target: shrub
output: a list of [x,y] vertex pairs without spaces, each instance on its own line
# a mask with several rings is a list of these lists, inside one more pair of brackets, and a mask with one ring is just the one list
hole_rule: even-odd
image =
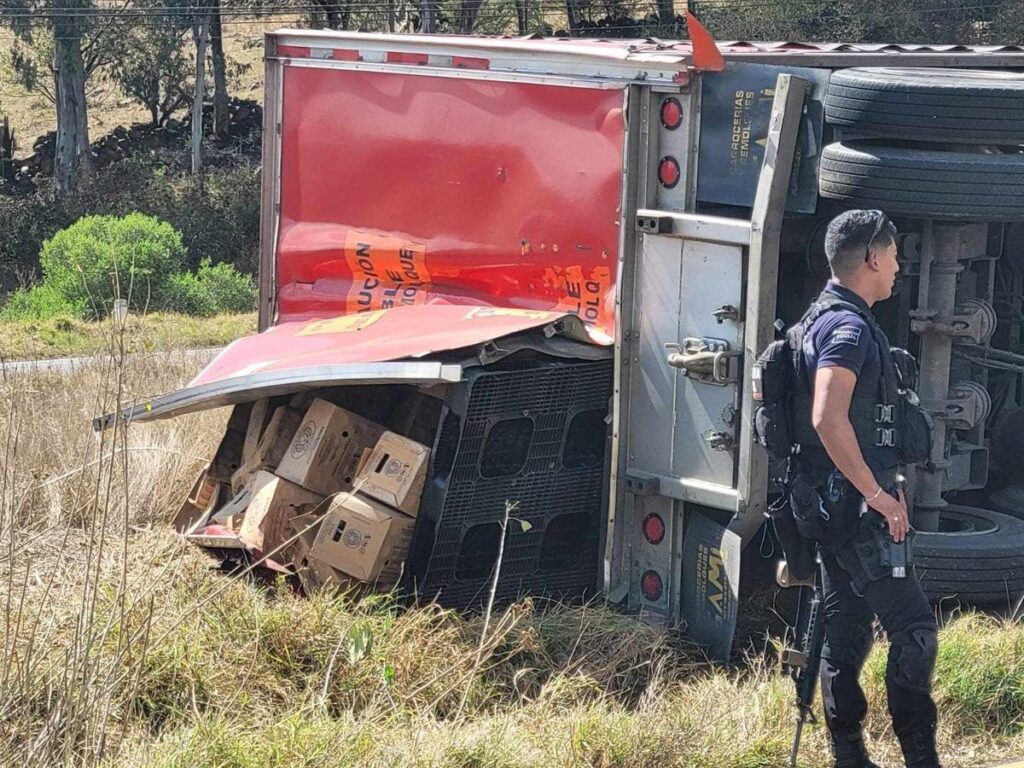
[[43,242],[87,214],[121,216],[137,211],[166,221],[181,233],[188,269],[195,269],[205,254],[217,254],[217,260],[232,263],[245,273],[255,272],[259,236],[260,170],[243,158],[210,158],[231,164],[221,167],[212,165],[206,169],[201,183],[189,174],[188,155],[157,151],[151,156],[129,158],[100,170],[92,183],[84,183],[62,198],[55,197],[48,179],[38,180],[39,189],[31,194],[19,196],[0,195],[0,291],[13,289],[39,273],[39,256]]
[[63,315],[75,317],[81,317],[85,312],[85,305],[71,302],[50,284],[42,284],[12,292],[0,311],[0,320],[41,320]]
[[110,216],[85,216],[44,243],[40,256],[46,287],[61,295],[70,305],[86,307],[98,316],[106,316],[116,298],[127,298],[131,307],[140,310],[157,306],[165,299],[170,276],[183,268],[185,252],[180,235],[170,224],[140,213],[133,213],[121,218]]
[[252,278],[239,272],[235,267],[227,263],[211,264],[210,259],[203,259],[195,273],[179,273],[171,277],[169,295],[171,308],[177,311],[200,316],[209,316],[224,312],[235,312],[250,311],[256,306],[256,288]]

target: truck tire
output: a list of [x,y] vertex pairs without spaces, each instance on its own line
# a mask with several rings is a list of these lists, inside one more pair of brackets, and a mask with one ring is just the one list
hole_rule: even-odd
[[983,154],[979,152],[953,152],[880,146],[870,142],[832,143],[823,149],[819,171],[819,192],[822,197],[842,201],[860,207],[879,208],[891,215],[900,214],[922,218],[959,219],[990,221],[1024,219],[1024,154]]
[[916,532],[914,540],[914,569],[926,594],[933,603],[953,599],[976,605],[1012,605],[1024,595],[1024,521],[1001,513],[979,508],[951,505],[941,513],[940,524],[944,530],[937,532]]
[[1024,74],[951,69],[854,68],[836,71],[831,77],[825,101],[825,119],[834,125],[847,127],[877,136],[927,141],[979,144],[1021,144],[1024,140]]

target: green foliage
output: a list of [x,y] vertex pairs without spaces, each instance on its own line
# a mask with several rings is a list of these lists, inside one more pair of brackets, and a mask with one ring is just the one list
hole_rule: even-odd
[[186,253],[180,234],[168,223],[140,213],[123,216],[85,216],[44,243],[40,259],[45,280],[34,287],[13,292],[0,313],[0,320],[38,320],[64,315],[81,318],[102,317],[109,313],[116,298],[126,298],[133,311],[164,310],[205,317],[218,314],[252,311],[256,302],[256,289],[252,277],[241,273],[230,263],[215,263],[203,258],[195,272],[186,271]]
[[7,321],[18,320],[40,320],[62,316],[81,317],[85,310],[85,305],[71,302],[51,284],[41,284],[25,289],[19,289],[10,295],[0,311],[0,319]]
[[170,309],[188,314],[206,317],[225,312],[243,312],[252,310],[256,303],[256,288],[251,276],[240,273],[234,266],[226,263],[213,264],[207,259],[203,259],[195,273],[185,272],[171,276],[168,296]]
[[121,218],[110,216],[86,216],[45,242],[39,256],[45,279],[44,284],[75,306],[83,306],[96,315],[103,316],[109,313],[115,299],[126,298],[133,309],[143,310],[158,303],[166,294],[170,276],[183,267],[185,254],[180,235],[170,224],[140,213],[133,213]]
[[36,194],[20,196],[0,196],[0,220],[3,224],[3,235],[0,239],[0,290],[11,290],[40,273],[39,254],[43,242],[82,217],[93,214],[120,216],[137,211],[169,222],[181,235],[186,252],[185,265],[194,270],[206,254],[217,254],[218,260],[232,263],[243,272],[255,272],[259,232],[259,206],[260,176],[257,168],[236,160],[226,167],[209,166],[201,183],[189,174],[186,159],[158,153],[152,157],[130,158],[100,171],[92,183],[84,183],[63,197],[56,197],[47,181]]

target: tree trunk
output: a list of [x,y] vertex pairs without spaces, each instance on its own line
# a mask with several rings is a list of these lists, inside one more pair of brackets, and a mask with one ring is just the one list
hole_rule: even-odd
[[584,20],[583,8],[581,7],[584,0],[566,0],[566,8],[570,34],[574,34],[580,31],[581,25]]
[[434,0],[418,0],[420,15],[420,27],[419,31],[422,33],[432,33],[436,32],[436,18]]
[[81,48],[81,24],[73,17],[55,18],[53,18],[57,121],[57,137],[54,164],[55,190],[59,196],[73,188],[80,174],[92,175],[94,169],[88,135],[87,106],[85,96],[85,71]]
[[515,5],[517,18],[518,32],[521,37],[529,34],[527,10],[527,0],[515,0]]
[[221,139],[227,135],[229,127],[229,97],[227,89],[226,72],[226,61],[223,44],[220,0],[214,0],[211,7],[210,30],[210,42],[214,88],[213,102],[214,110],[214,134]]
[[674,23],[674,0],[657,0],[659,18],[663,32],[662,34],[671,29]]
[[458,31],[462,34],[471,34],[473,30],[482,0],[462,0],[459,6],[458,21]]
[[202,166],[201,144],[203,133],[203,107],[205,92],[205,65],[208,24],[208,19],[202,19],[194,31],[196,42],[196,78],[192,109],[191,141],[192,145],[192,175],[200,175]]

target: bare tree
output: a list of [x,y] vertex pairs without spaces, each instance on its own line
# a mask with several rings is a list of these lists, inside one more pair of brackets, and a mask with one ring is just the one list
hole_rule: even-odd
[[147,10],[124,33],[125,48],[110,68],[110,75],[124,93],[140,102],[150,113],[153,125],[164,125],[175,111],[190,102],[192,66],[185,52],[185,38],[189,28],[188,15],[167,4],[164,0],[135,0],[135,8]]

